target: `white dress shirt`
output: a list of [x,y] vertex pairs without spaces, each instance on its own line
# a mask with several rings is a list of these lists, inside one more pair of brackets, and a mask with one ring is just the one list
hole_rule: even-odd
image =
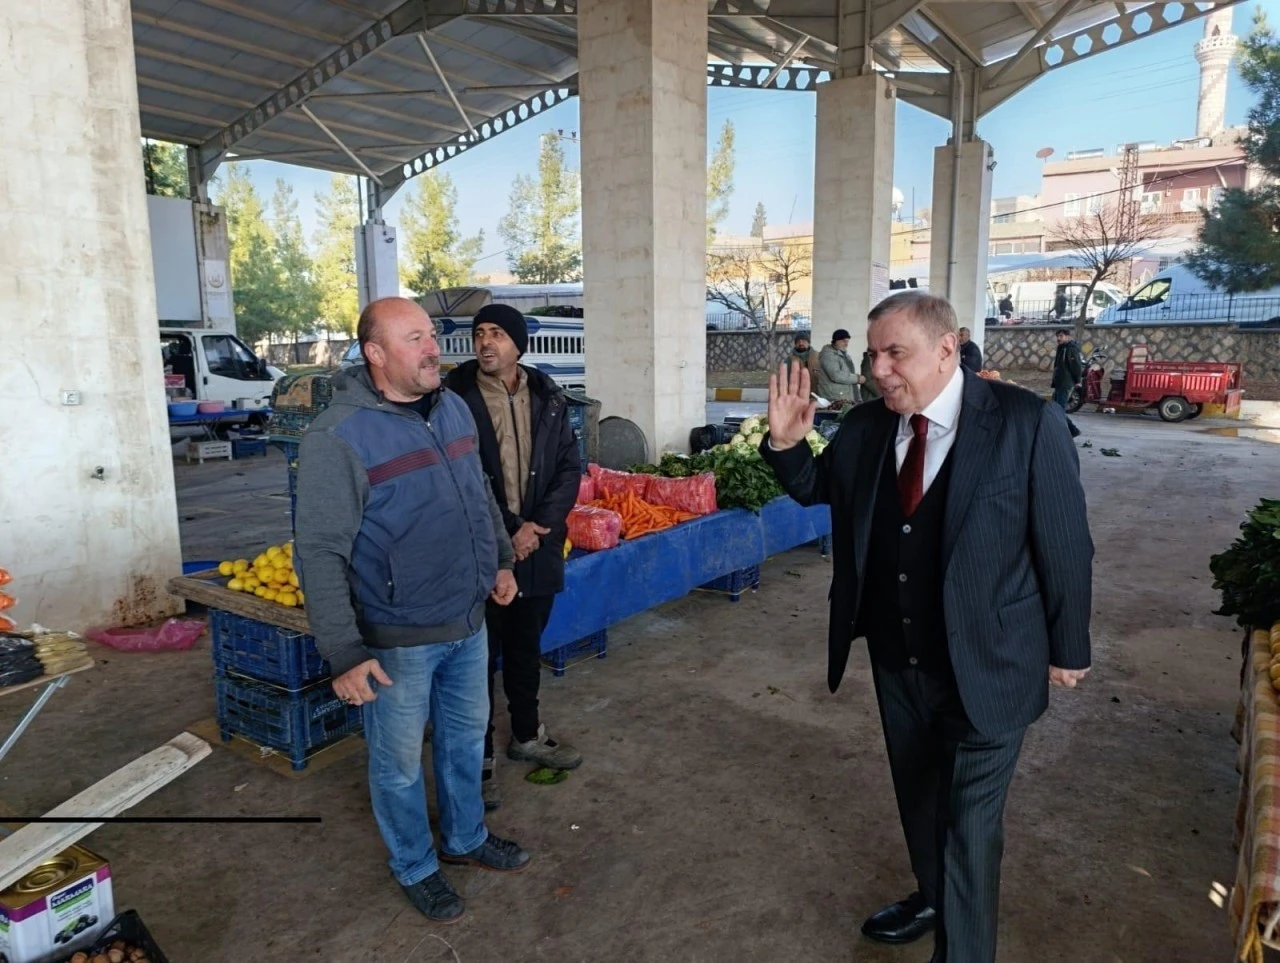
[[[927,492],[954,443],[963,399],[963,371],[958,367],[953,376],[936,399],[921,412],[928,421],[925,452],[923,491]],[[901,415],[895,442],[896,469],[900,471],[907,455],[913,435],[909,415]]]

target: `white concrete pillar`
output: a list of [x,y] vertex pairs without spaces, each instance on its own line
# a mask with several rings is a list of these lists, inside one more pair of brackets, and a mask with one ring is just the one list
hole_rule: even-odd
[[850,355],[858,359],[866,345],[866,316],[872,307],[889,294],[895,118],[896,99],[892,85],[877,73],[836,78],[817,87],[812,335],[815,346],[827,345],[835,328],[845,328],[851,332]]
[[15,620],[78,630],[93,624],[135,624],[174,613],[182,604],[165,593],[165,581],[182,570],[151,258],[129,0],[44,0],[0,5],[0,115],[6,120],[0,151],[0,337],[6,356],[0,367],[0,448],[5,463],[0,491],[0,562],[15,578],[5,591],[19,597]]
[[[971,329],[972,338],[979,346],[983,346],[987,308],[987,265],[989,249],[992,166],[992,148],[979,138],[961,142],[958,162],[951,144],[935,149],[930,250],[930,292],[946,296],[955,308],[960,324]],[[952,230],[952,210],[956,216],[954,236]],[[952,265],[952,240],[955,236],[954,261]],[[958,179],[958,193],[953,191]]]
[[588,392],[602,402],[602,415],[628,417],[644,431],[654,460],[665,450],[687,451],[689,430],[705,422],[706,92],[707,18],[705,0],[583,0],[578,11],[582,190],[582,224]]
[[361,310],[370,302],[385,297],[399,296],[400,292],[396,230],[382,221],[380,217],[369,219],[355,229],[354,240],[356,251],[356,269],[358,289],[358,303]]

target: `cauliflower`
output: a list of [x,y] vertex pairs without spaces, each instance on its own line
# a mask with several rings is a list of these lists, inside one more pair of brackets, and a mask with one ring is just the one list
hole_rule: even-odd
[[739,431],[743,436],[749,436],[760,430],[761,417],[757,416],[752,416],[745,419],[741,424]]
[[738,445],[746,443],[747,439],[743,434],[739,433],[734,435],[730,442],[730,444],[736,448]]
[[764,436],[762,432],[756,432],[747,437],[747,443],[753,448],[759,448],[759,447],[763,441]]

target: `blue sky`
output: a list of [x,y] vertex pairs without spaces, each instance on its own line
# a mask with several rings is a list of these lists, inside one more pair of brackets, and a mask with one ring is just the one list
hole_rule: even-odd
[[[993,145],[996,161],[993,195],[1038,194],[1040,161],[1034,156],[1039,149],[1052,146],[1058,159],[1071,149],[1112,148],[1125,141],[1168,141],[1194,135],[1199,71],[1192,51],[1203,30],[1202,21],[1195,21],[1051,72],[978,122],[978,134]],[[738,137],[735,188],[724,232],[747,234],[757,201],[765,204],[770,224],[812,220],[815,103],[814,94],[710,88],[708,92],[708,137],[712,144],[724,120],[732,118]],[[546,130],[579,130],[576,98],[444,164],[458,191],[461,226],[466,233],[485,231],[485,258],[476,265],[478,271],[506,269],[496,223],[506,210],[509,188],[516,175],[534,171],[539,136]],[[900,101],[896,135],[895,185],[906,195],[906,209],[930,207],[933,149],[946,141],[950,124]],[[278,176],[293,184],[308,238],[315,226],[314,193],[327,187],[330,174],[263,161],[248,162],[255,184],[268,196]],[[1251,102],[1234,71],[1228,92],[1227,123],[1242,123]],[[1234,31],[1241,36],[1248,32],[1255,6],[1241,3],[1234,10]],[[1273,23],[1280,21],[1280,0],[1261,3]],[[387,207],[388,220],[394,223],[400,206],[397,199]],[[568,143],[568,159],[576,166],[576,145]]]

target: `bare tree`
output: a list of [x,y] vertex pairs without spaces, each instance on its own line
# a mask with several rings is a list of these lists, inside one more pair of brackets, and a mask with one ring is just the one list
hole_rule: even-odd
[[1142,253],[1148,243],[1165,235],[1165,226],[1159,215],[1142,215],[1137,202],[1122,202],[1104,205],[1085,215],[1064,220],[1048,233],[1052,249],[1071,249],[1091,275],[1075,324],[1075,340],[1082,343],[1089,304],[1095,288],[1099,282],[1113,278],[1120,266]]
[[770,369],[778,362],[774,334],[796,296],[798,283],[812,274],[812,245],[758,242],[752,245],[708,252],[707,269],[707,300],[721,305],[744,319],[748,327],[758,331],[763,339],[765,356]]

